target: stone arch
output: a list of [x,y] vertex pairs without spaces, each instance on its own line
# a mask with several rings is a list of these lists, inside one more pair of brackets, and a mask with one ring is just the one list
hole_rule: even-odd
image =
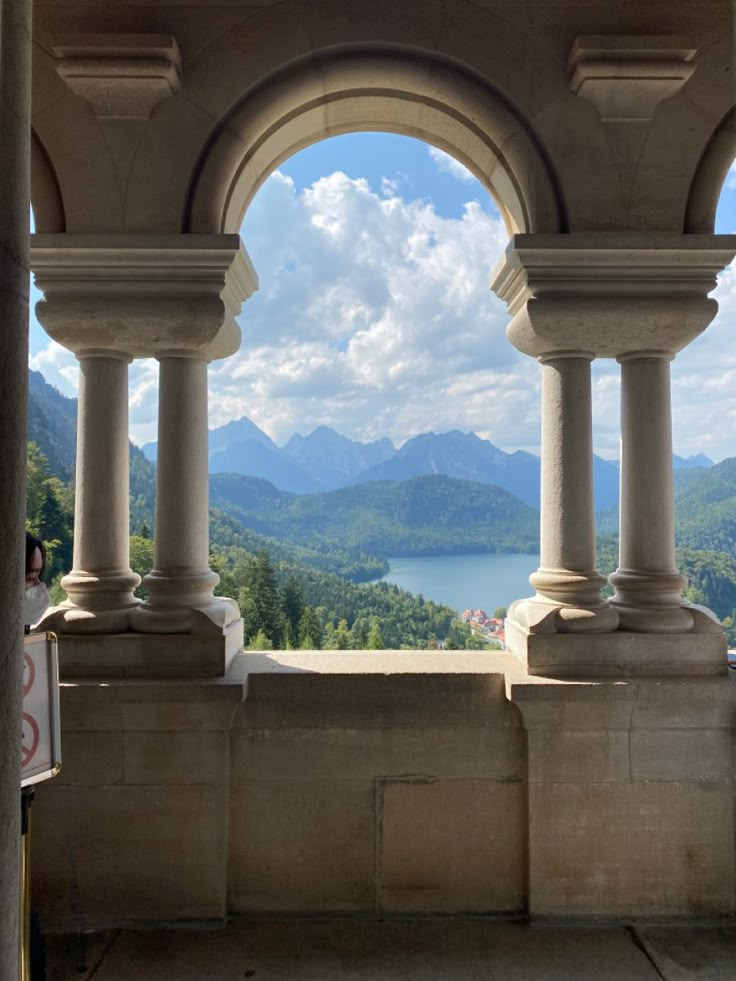
[[37,232],[57,233],[66,231],[66,221],[63,200],[56,173],[45,148],[32,128],[31,133],[31,199]]
[[716,213],[721,193],[728,171],[736,158],[736,108],[731,108],[715,130],[700,159],[689,191],[685,215],[684,232],[692,234],[712,234],[714,230]]
[[234,232],[239,230],[246,209],[261,184],[280,163],[299,150],[326,137],[358,131],[386,131],[419,138],[452,154],[480,180],[496,200],[509,232],[567,232],[567,218],[563,196],[549,159],[528,121],[491,85],[450,62],[406,51],[342,50],[305,60],[248,91],[215,128],[201,154],[191,180],[183,221],[184,232]]

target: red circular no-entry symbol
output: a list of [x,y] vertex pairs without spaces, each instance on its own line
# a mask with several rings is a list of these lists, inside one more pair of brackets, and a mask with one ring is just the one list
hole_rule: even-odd
[[38,747],[40,737],[40,733],[38,725],[33,717],[27,713],[23,713],[22,718],[22,740],[21,757],[22,767],[26,767],[32,760]]
[[23,684],[23,698],[28,694],[32,687],[35,679],[35,666],[33,660],[28,653],[24,651]]

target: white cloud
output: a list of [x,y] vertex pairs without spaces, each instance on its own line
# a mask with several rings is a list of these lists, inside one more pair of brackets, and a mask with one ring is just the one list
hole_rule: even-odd
[[428,146],[429,155],[440,171],[444,172],[461,181],[469,183],[475,181],[474,175],[462,164],[449,154],[433,146]]
[[78,363],[76,357],[70,352],[57,343],[49,339],[48,345],[29,358],[29,365],[31,369],[41,372],[48,383],[59,389],[61,393],[69,397],[76,397],[78,389]]
[[489,292],[489,273],[506,245],[506,233],[501,221],[471,202],[459,218],[442,218],[430,203],[374,193],[365,180],[354,180],[337,171],[301,192],[279,176],[268,181],[252,205],[242,234],[259,273],[261,291],[245,305],[242,318],[244,341],[240,353],[211,371],[212,426],[244,413],[279,441],[325,423],[352,437],[366,439],[386,435],[398,442],[429,428],[481,429],[500,444],[538,442],[536,431],[522,432],[519,420],[538,417],[537,396],[538,366],[513,350],[505,339],[506,307]]
[[[302,192],[278,170],[264,185],[249,210],[242,234],[259,273],[262,290],[246,303],[241,320],[244,341],[236,356],[210,366],[210,426],[216,426],[246,414],[279,442],[324,423],[353,438],[372,439],[388,434],[397,444],[424,430],[470,429],[504,448],[539,449],[539,365],[515,351],[505,339],[506,308],[488,289],[489,274],[508,241],[502,223],[475,203],[467,204],[461,217],[443,218],[429,202],[406,200],[392,183],[376,194],[366,182],[333,172]],[[675,451],[684,455],[704,451],[716,459],[736,454],[736,342],[732,327],[736,314],[736,270],[725,271],[715,293],[721,312],[708,330],[676,358],[673,367],[673,425]],[[619,366],[611,360],[592,364],[595,451],[608,458],[619,457]],[[132,436],[138,443],[156,439],[158,367],[155,361],[135,361],[130,368],[130,415]],[[77,364],[73,355],[51,341],[29,363],[66,394],[77,394]]]

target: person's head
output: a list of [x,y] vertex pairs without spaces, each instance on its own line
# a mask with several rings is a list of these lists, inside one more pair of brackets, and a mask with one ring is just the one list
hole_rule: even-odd
[[31,588],[42,582],[45,569],[46,556],[43,542],[39,539],[27,532],[26,537],[25,588],[27,589]]

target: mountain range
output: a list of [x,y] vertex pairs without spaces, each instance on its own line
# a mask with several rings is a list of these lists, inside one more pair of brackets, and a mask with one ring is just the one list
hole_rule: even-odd
[[[507,453],[474,434],[454,430],[443,433],[426,432],[410,439],[397,449],[388,438],[366,443],[352,440],[323,425],[306,436],[294,434],[282,448],[246,416],[209,432],[210,474],[239,474],[268,480],[278,490],[298,495],[311,494],[379,481],[394,483],[433,474],[502,488],[529,506],[539,508],[540,458],[524,451]],[[39,444],[48,458],[50,469],[67,482],[73,479],[76,450],[77,400],[64,396],[47,383],[40,372],[29,371],[29,439]],[[617,463],[595,456],[594,461],[595,501],[597,512],[606,512],[600,530],[616,529],[619,470]],[[148,443],[141,450],[131,443],[131,496],[143,503],[154,480],[145,463],[156,459],[156,443]],[[717,482],[719,470],[703,453],[686,458],[674,456],[675,486],[679,494],[714,468],[712,480]]]
[[[532,507],[539,508],[540,484],[540,461],[538,456],[519,450],[509,454],[473,433],[454,430],[442,433],[426,432],[411,438],[397,449],[388,438],[366,443],[350,439],[325,426],[319,427],[306,436],[295,434],[281,448],[247,416],[210,431],[209,468],[211,474],[233,473],[263,478],[280,490],[295,494],[310,494],[376,481],[396,482],[434,474],[500,487]],[[618,463],[594,456],[595,510],[603,511],[616,505],[618,499],[619,473]],[[678,470],[697,469],[714,465],[703,453],[687,458],[673,457],[673,467]],[[149,460],[156,460],[156,443],[148,443],[141,448]]]

